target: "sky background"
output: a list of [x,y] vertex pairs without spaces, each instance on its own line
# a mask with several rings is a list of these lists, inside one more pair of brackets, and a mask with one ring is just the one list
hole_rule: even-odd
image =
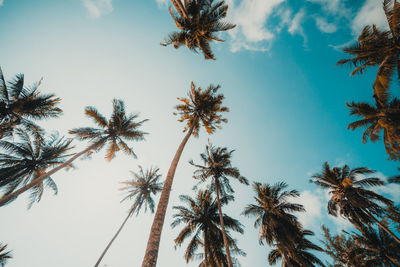
[[[326,224],[334,230],[351,229],[345,221],[328,216],[326,210],[326,193],[308,182],[311,175],[320,171],[325,160],[333,166],[348,164],[351,168],[365,166],[379,171],[378,176],[383,177],[396,174],[398,164],[388,161],[382,142],[361,144],[362,130],[350,131],[345,127],[356,118],[350,118],[345,101],[372,101],[372,86],[375,70],[370,70],[363,76],[349,77],[349,67],[334,67],[337,61],[345,56],[339,49],[344,45],[352,43],[366,24],[376,23],[381,28],[386,27],[380,0],[241,0],[229,0],[228,20],[238,25],[235,29],[222,35],[226,42],[213,45],[217,61],[205,61],[203,56],[189,52],[185,46],[178,50],[158,45],[175,26],[168,12],[169,1],[165,0],[132,1],[126,0],[24,0],[0,0],[0,65],[8,81],[18,73],[25,73],[26,86],[43,78],[42,93],[53,93],[62,98],[63,117],[40,123],[46,129],[64,134],[71,128],[94,125],[83,113],[85,106],[95,106],[103,114],[110,116],[112,98],[124,99],[128,112],[140,113],[140,118],[150,120],[142,127],[148,134],[145,142],[131,143],[139,159],[119,154],[110,164],[104,160],[104,151],[94,155],[91,160],[78,160],[75,170],[57,172],[53,177],[60,190],[56,197],[49,190],[40,203],[27,210],[28,203],[26,194],[0,210],[0,242],[7,243],[14,256],[7,267],[49,267],[92,266],[124,219],[130,203],[121,203],[120,182],[131,178],[129,171],[138,171],[138,164],[144,167],[157,166],[164,175],[183,136],[183,126],[172,113],[178,97],[187,95],[191,80],[203,89],[210,84],[219,84],[225,97],[224,104],[231,109],[226,115],[229,122],[209,139],[216,145],[234,149],[233,164],[251,181],[270,183],[286,181],[291,189],[298,189],[303,194],[296,202],[304,204],[308,212],[298,216],[305,227],[316,232],[316,243],[321,237],[321,225]],[[192,177],[193,167],[187,163],[191,158],[197,163],[209,137],[203,129],[199,138],[191,138],[186,146],[176,173],[160,247],[158,266],[197,266],[198,262],[185,263],[183,256],[185,247],[175,249],[173,241],[181,227],[171,229],[172,205],[180,205],[179,194],[195,194],[190,190],[196,182]],[[103,265],[111,267],[141,266],[153,215],[140,213],[138,217],[132,217],[103,260]],[[253,188],[232,182],[237,200],[223,210],[244,224],[245,234],[235,236],[248,257],[238,257],[242,266],[266,266],[269,248],[258,244],[258,230],[253,228],[254,218],[244,218],[241,213],[245,205],[253,202]],[[379,190],[399,202],[400,185],[392,185]],[[76,151],[85,148],[85,143],[74,141]]]

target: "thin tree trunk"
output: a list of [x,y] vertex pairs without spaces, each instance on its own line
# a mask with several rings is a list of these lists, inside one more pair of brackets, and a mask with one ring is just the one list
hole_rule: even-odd
[[281,266],[284,267],[285,267],[286,259],[284,255],[283,255],[282,259],[282,263]]
[[217,198],[217,202],[219,213],[219,217],[222,231],[224,244],[226,252],[228,264],[228,267],[233,267],[229,248],[228,241],[225,230],[224,224],[223,217],[220,200],[219,195],[219,183],[217,178],[214,178],[216,194]]
[[400,244],[400,239],[391,231],[385,226],[378,221],[371,213],[367,212],[367,213],[378,225],[380,227],[391,236]]
[[174,157],[166,177],[156,212],[151,229],[144,258],[142,263],[142,267],[155,267],[157,263],[158,253],[162,230],[168,205],[171,190],[175,172],[181,155],[186,144],[193,131],[195,123],[194,122],[192,127],[191,127],[182,141]]
[[36,178],[30,183],[15,191],[0,198],[0,207],[5,205],[6,204],[11,200],[18,197],[19,195],[40,183],[46,178],[65,167],[69,166],[74,160],[85,154],[91,150],[92,150],[98,146],[100,142],[95,142],[97,143],[93,144],[84,150],[76,154],[70,158],[70,159],[54,168],[48,172],[47,172]]
[[131,216],[135,209],[133,207],[124,221],[116,233],[108,244],[107,246],[96,263],[94,267],[98,267],[102,259],[112,244],[119,234],[129,218]]
[[204,231],[203,234],[203,239],[204,253],[204,257],[205,267],[207,267],[209,263],[208,256],[208,252],[207,254],[208,249],[208,245],[207,240],[206,231]]

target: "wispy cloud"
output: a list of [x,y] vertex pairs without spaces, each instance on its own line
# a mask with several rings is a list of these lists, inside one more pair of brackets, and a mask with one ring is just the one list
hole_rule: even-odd
[[288,29],[288,32],[293,35],[296,34],[298,34],[302,36],[304,40],[303,46],[304,45],[306,48],[307,44],[307,37],[304,32],[304,30],[302,24],[306,13],[305,12],[304,8],[302,8],[293,18],[290,25]]
[[89,13],[90,16],[94,18],[98,18],[104,14],[107,14],[112,12],[113,11],[112,0],[82,0],[84,5],[87,9]]
[[335,23],[331,23],[327,22],[327,20],[323,17],[319,17],[318,15],[315,19],[316,21],[316,25],[320,31],[324,32],[325,33],[333,33],[337,31],[337,26]]
[[386,28],[387,26],[386,16],[385,15],[382,6],[382,1],[374,0],[366,0],[364,4],[360,9],[352,22],[351,28],[354,35],[357,36],[361,33],[361,30],[367,25],[375,24],[381,28]]
[[298,217],[301,224],[307,228],[319,228],[322,223],[324,207],[323,194],[323,190],[318,190],[314,193],[310,191],[306,190],[301,193],[299,198],[294,199],[294,203],[302,204],[306,210],[306,212],[302,212],[297,214]]
[[3,0],[0,0],[0,6],[2,6],[4,2]]

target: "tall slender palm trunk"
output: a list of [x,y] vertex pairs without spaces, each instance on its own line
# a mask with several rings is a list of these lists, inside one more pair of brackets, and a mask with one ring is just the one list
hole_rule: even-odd
[[286,259],[285,255],[283,255],[282,260],[281,266],[284,267],[285,267]]
[[56,172],[68,166],[75,160],[81,156],[94,149],[98,146],[100,142],[96,142],[87,148],[71,157],[70,159],[54,168],[48,172],[47,172],[36,178],[30,183],[17,190],[10,194],[4,195],[4,196],[0,198],[0,206],[4,206],[6,204],[11,200],[18,197],[18,196],[26,191],[42,182],[43,180]]
[[167,174],[157,208],[156,213],[154,217],[153,222],[150,233],[144,258],[142,263],[142,267],[155,267],[157,263],[158,253],[162,230],[168,205],[171,190],[175,172],[180,158],[184,148],[187,142],[193,131],[195,123],[193,125],[185,136],[177,150]]
[[214,179],[215,184],[215,188],[216,192],[217,202],[219,213],[219,217],[222,231],[224,244],[226,252],[228,264],[228,267],[233,267],[229,248],[228,241],[225,230],[222,211],[221,206],[219,194],[219,183],[217,178]]
[[376,219],[371,213],[367,212],[367,213],[378,225],[380,227],[391,236],[400,244],[400,239],[391,231],[384,225],[379,222],[380,221]]
[[128,214],[128,215],[125,219],[120,227],[116,233],[108,244],[107,246],[94,266],[94,267],[98,267],[102,259],[108,250],[111,246],[114,241],[117,237],[128,220],[135,210],[133,207]]

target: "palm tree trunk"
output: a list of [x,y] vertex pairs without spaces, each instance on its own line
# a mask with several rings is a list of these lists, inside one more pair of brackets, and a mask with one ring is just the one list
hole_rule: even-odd
[[284,267],[285,267],[286,259],[284,255],[283,254],[281,266]]
[[156,212],[151,229],[144,258],[142,263],[142,267],[155,267],[157,263],[158,253],[162,230],[168,205],[169,199],[170,194],[175,172],[181,155],[186,144],[193,131],[195,123],[193,125],[188,132],[182,141],[172,161],[166,177]]
[[119,234],[129,218],[133,213],[135,209],[133,207],[124,221],[116,233],[108,244],[107,246],[96,263],[94,267],[98,267],[102,259],[112,244]]
[[216,194],[217,198],[217,202],[219,213],[220,222],[222,231],[224,244],[226,252],[228,264],[228,267],[233,267],[231,257],[226,234],[224,224],[223,217],[220,200],[219,193],[219,183],[217,178],[214,178]]
[[84,150],[78,153],[77,153],[68,160],[65,162],[52,169],[51,171],[47,172],[36,178],[30,183],[15,191],[0,198],[0,207],[5,205],[6,204],[11,200],[16,198],[21,194],[26,191],[42,182],[43,180],[56,172],[68,166],[76,159],[85,154],[91,150],[95,149],[100,143],[101,142],[96,142]]
[[208,246],[206,232],[205,230],[203,233],[203,240],[204,254],[204,258],[205,266],[208,266],[209,262],[208,255],[207,250],[208,252]]
[[378,225],[380,227],[391,236],[400,244],[400,239],[391,231],[384,225],[379,222],[380,221],[376,219],[371,213],[367,211],[366,213],[371,217],[373,221],[375,221]]

